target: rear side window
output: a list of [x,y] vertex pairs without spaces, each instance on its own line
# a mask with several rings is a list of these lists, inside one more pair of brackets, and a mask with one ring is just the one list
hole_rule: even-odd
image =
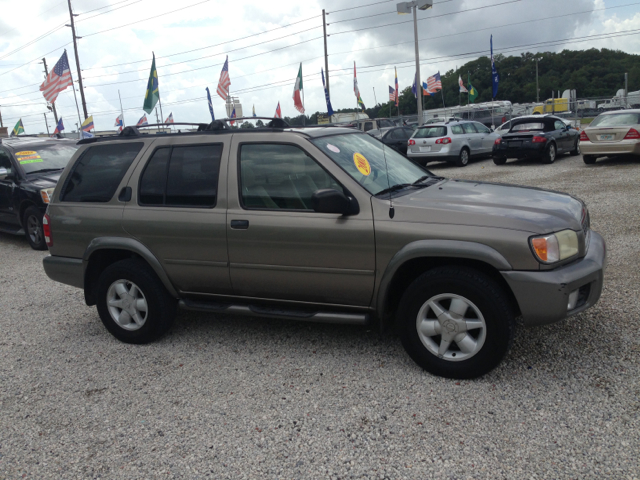
[[214,207],[216,203],[219,169],[223,146],[219,144],[212,145],[182,146],[160,148],[153,153],[144,170],[140,180],[139,197],[139,205],[156,206],[187,207]]
[[143,143],[125,143],[106,145],[96,145],[88,148],[74,166],[66,181],[61,194],[61,201],[70,202],[109,202],[115,193],[118,186],[133,161],[144,145]]
[[462,134],[464,133],[461,125],[454,125],[450,127],[453,134]]
[[491,133],[491,130],[483,124],[479,123],[475,123],[474,125],[478,133]]
[[473,134],[477,133],[474,124],[470,123],[465,123],[463,124],[462,124],[464,132],[464,133],[469,134]]
[[425,127],[417,129],[413,137],[414,138],[433,138],[445,136],[447,131],[447,127],[441,126],[435,127]]

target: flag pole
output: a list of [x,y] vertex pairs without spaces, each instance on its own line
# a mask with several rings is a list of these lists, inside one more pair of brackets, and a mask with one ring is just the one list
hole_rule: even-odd
[[[76,92],[75,90],[75,86],[73,83],[73,79],[71,71],[71,69],[69,69],[69,73],[72,84],[72,87],[77,110],[78,117],[80,124],[79,122],[80,127],[82,125],[82,121],[80,116],[79,109]],[[81,129],[79,126],[79,132],[78,130],[79,138],[80,139],[82,138],[81,133]],[[66,50],[65,48],[65,52],[66,54]]]

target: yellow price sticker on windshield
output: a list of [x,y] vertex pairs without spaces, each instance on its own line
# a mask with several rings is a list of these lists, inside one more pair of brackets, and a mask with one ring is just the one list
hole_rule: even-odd
[[366,176],[370,175],[371,171],[371,167],[367,159],[362,154],[358,153],[354,153],[353,157],[355,165],[359,172]]
[[38,153],[34,151],[21,151],[14,154],[17,156],[24,156],[35,155]]

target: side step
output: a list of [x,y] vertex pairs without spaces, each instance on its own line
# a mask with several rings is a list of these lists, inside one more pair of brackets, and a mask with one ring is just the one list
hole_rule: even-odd
[[291,309],[284,307],[279,307],[260,305],[240,305],[220,303],[195,301],[188,299],[178,301],[181,308],[188,310],[209,312],[214,313],[234,314],[246,316],[288,319],[309,322],[338,324],[357,325],[364,326],[368,324],[370,319],[370,314],[361,313],[327,312],[299,310]]

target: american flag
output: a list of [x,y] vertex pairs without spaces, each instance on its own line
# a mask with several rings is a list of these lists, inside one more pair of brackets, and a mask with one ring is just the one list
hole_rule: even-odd
[[217,90],[218,95],[224,100],[226,101],[229,94],[229,87],[231,83],[230,81],[228,69],[228,56],[227,56],[224,64],[222,69],[218,85]]
[[[234,106],[232,113],[230,117],[230,119],[232,119],[236,118],[236,111]],[[230,120],[229,124],[233,126],[235,124],[235,120]]]
[[396,97],[395,94],[395,89],[391,86],[389,86],[389,101],[395,102]]
[[439,72],[434,75],[427,78],[427,90],[431,92],[434,92],[442,89],[442,86],[440,74]]
[[42,91],[43,95],[47,102],[54,103],[59,93],[72,85],[72,81],[66,49],[61,57],[40,87],[40,91]]

